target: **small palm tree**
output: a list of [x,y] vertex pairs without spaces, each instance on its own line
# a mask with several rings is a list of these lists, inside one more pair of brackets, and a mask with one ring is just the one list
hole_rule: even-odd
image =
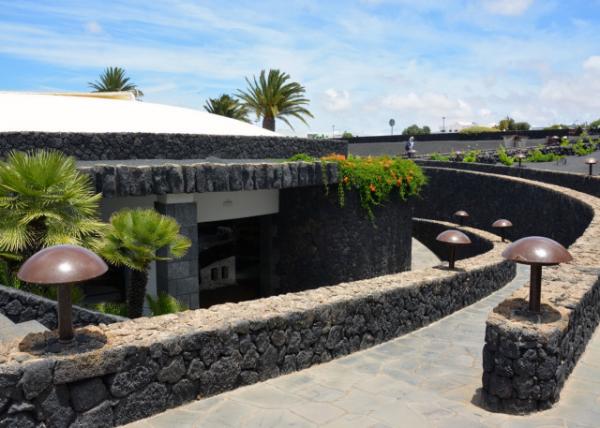
[[254,76],[252,81],[246,78],[248,86],[247,91],[238,91],[237,95],[242,101],[246,107],[255,112],[256,116],[263,119],[262,127],[275,132],[275,119],[280,119],[293,129],[287,118],[289,116],[295,117],[306,124],[305,117],[313,117],[312,113],[303,106],[309,105],[309,100],[304,96],[305,92],[305,88],[297,82],[287,82],[291,78],[288,74],[276,69],[270,69],[267,76],[264,69],[262,70],[258,79]]
[[20,152],[11,152],[5,161],[0,163],[0,254],[10,263],[12,272],[21,262],[44,247],[61,244],[89,245],[94,239],[99,237],[105,225],[96,218],[101,195],[95,193],[89,176],[80,173],[76,168],[74,159],[56,151],[41,151],[28,153]]
[[[181,257],[185,254],[191,245],[190,240],[179,234],[180,227],[175,219],[161,214],[151,209],[124,209],[113,214],[110,219],[109,226],[104,238],[98,241],[95,250],[111,264],[125,266],[131,269],[131,282],[127,290],[127,296],[128,314],[131,319],[142,316],[150,263],[156,260],[168,260]],[[165,256],[157,256],[158,250],[165,250]]]
[[119,67],[107,67],[101,75],[99,80],[95,82],[89,82],[88,84],[93,90],[93,92],[132,92],[137,99],[143,97],[143,92],[136,87],[138,86],[130,82],[130,78],[125,76],[125,70]]
[[251,122],[248,118],[248,108],[244,105],[240,103],[240,101],[226,94],[224,94],[217,98],[210,98],[205,102],[204,108],[207,112],[231,118],[247,122]]

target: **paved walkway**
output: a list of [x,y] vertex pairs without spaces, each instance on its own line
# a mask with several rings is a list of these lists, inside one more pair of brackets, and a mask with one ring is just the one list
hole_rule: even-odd
[[195,402],[129,425],[133,428],[186,427],[325,427],[329,428],[442,427],[446,428],[489,427],[511,428],[524,427],[600,427],[600,332],[597,332],[563,390],[561,401],[553,409],[528,416],[512,416],[490,413],[473,404],[472,400],[481,384],[481,354],[486,320],[489,310],[527,280],[528,270],[519,267],[516,279],[498,292],[429,326],[383,344],[319,366]]

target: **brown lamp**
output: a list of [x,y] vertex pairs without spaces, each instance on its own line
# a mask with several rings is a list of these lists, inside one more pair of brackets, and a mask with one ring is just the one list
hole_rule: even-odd
[[597,162],[598,161],[594,158],[590,157],[585,160],[585,162],[589,167],[589,176],[592,176],[593,174],[593,167]]
[[58,285],[58,321],[59,341],[64,343],[72,340],[74,335],[73,330],[72,317],[71,286],[77,283],[97,277],[105,273],[108,269],[107,265],[99,256],[87,249],[73,245],[58,245],[43,249],[32,256],[22,265],[17,274],[18,279],[26,282],[43,285]]
[[556,265],[562,263],[572,261],[572,255],[559,243],[551,239],[543,237],[533,236],[520,239],[511,244],[503,251],[502,256],[517,263],[526,264],[530,265],[530,283],[529,310],[535,313],[539,313],[541,305],[541,283],[542,267]]
[[467,245],[471,243],[471,241],[466,234],[458,230],[450,229],[439,234],[436,238],[437,241],[444,243],[449,247],[449,269],[453,270],[455,266],[456,252],[456,247],[460,245]]
[[459,210],[454,213],[453,216],[458,218],[458,219],[460,226],[464,226],[464,222],[469,218],[469,214],[465,211],[463,210]]
[[492,225],[492,227],[497,229],[503,243],[505,240],[505,229],[512,227],[513,225],[509,220],[505,219],[497,219]]

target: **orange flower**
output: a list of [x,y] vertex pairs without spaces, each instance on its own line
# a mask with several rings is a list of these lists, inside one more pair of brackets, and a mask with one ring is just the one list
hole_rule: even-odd
[[348,176],[344,176],[343,181],[344,184],[348,184],[348,183],[350,180]]
[[396,182],[397,187],[398,186],[401,186],[402,182],[402,179],[400,178],[398,178]]
[[374,184],[371,183],[369,187],[371,192],[376,192],[376,186],[375,188]]
[[408,175],[406,178],[407,183],[410,184],[411,180],[412,180],[412,176]]
[[336,153],[331,153],[327,155],[322,157],[321,159],[325,161],[342,161],[346,160],[346,159],[345,155]]

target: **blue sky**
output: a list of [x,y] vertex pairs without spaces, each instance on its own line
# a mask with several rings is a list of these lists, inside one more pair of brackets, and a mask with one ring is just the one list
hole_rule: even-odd
[[388,118],[394,118],[399,129],[418,122],[439,130],[444,115],[448,124],[459,122],[493,123],[507,114],[538,126],[556,122],[582,122],[600,118],[600,0],[411,0],[315,1],[309,0],[263,1],[86,1],[0,0],[0,90],[55,91],[88,91],[87,83],[96,79],[105,66],[122,66],[145,93],[144,100],[201,109],[205,99],[245,87],[244,77],[258,73],[262,68],[280,68],[306,86],[314,117],[308,127],[294,120],[295,132],[278,122],[278,132],[301,135],[311,132],[331,132],[332,127],[362,135],[388,133]]

